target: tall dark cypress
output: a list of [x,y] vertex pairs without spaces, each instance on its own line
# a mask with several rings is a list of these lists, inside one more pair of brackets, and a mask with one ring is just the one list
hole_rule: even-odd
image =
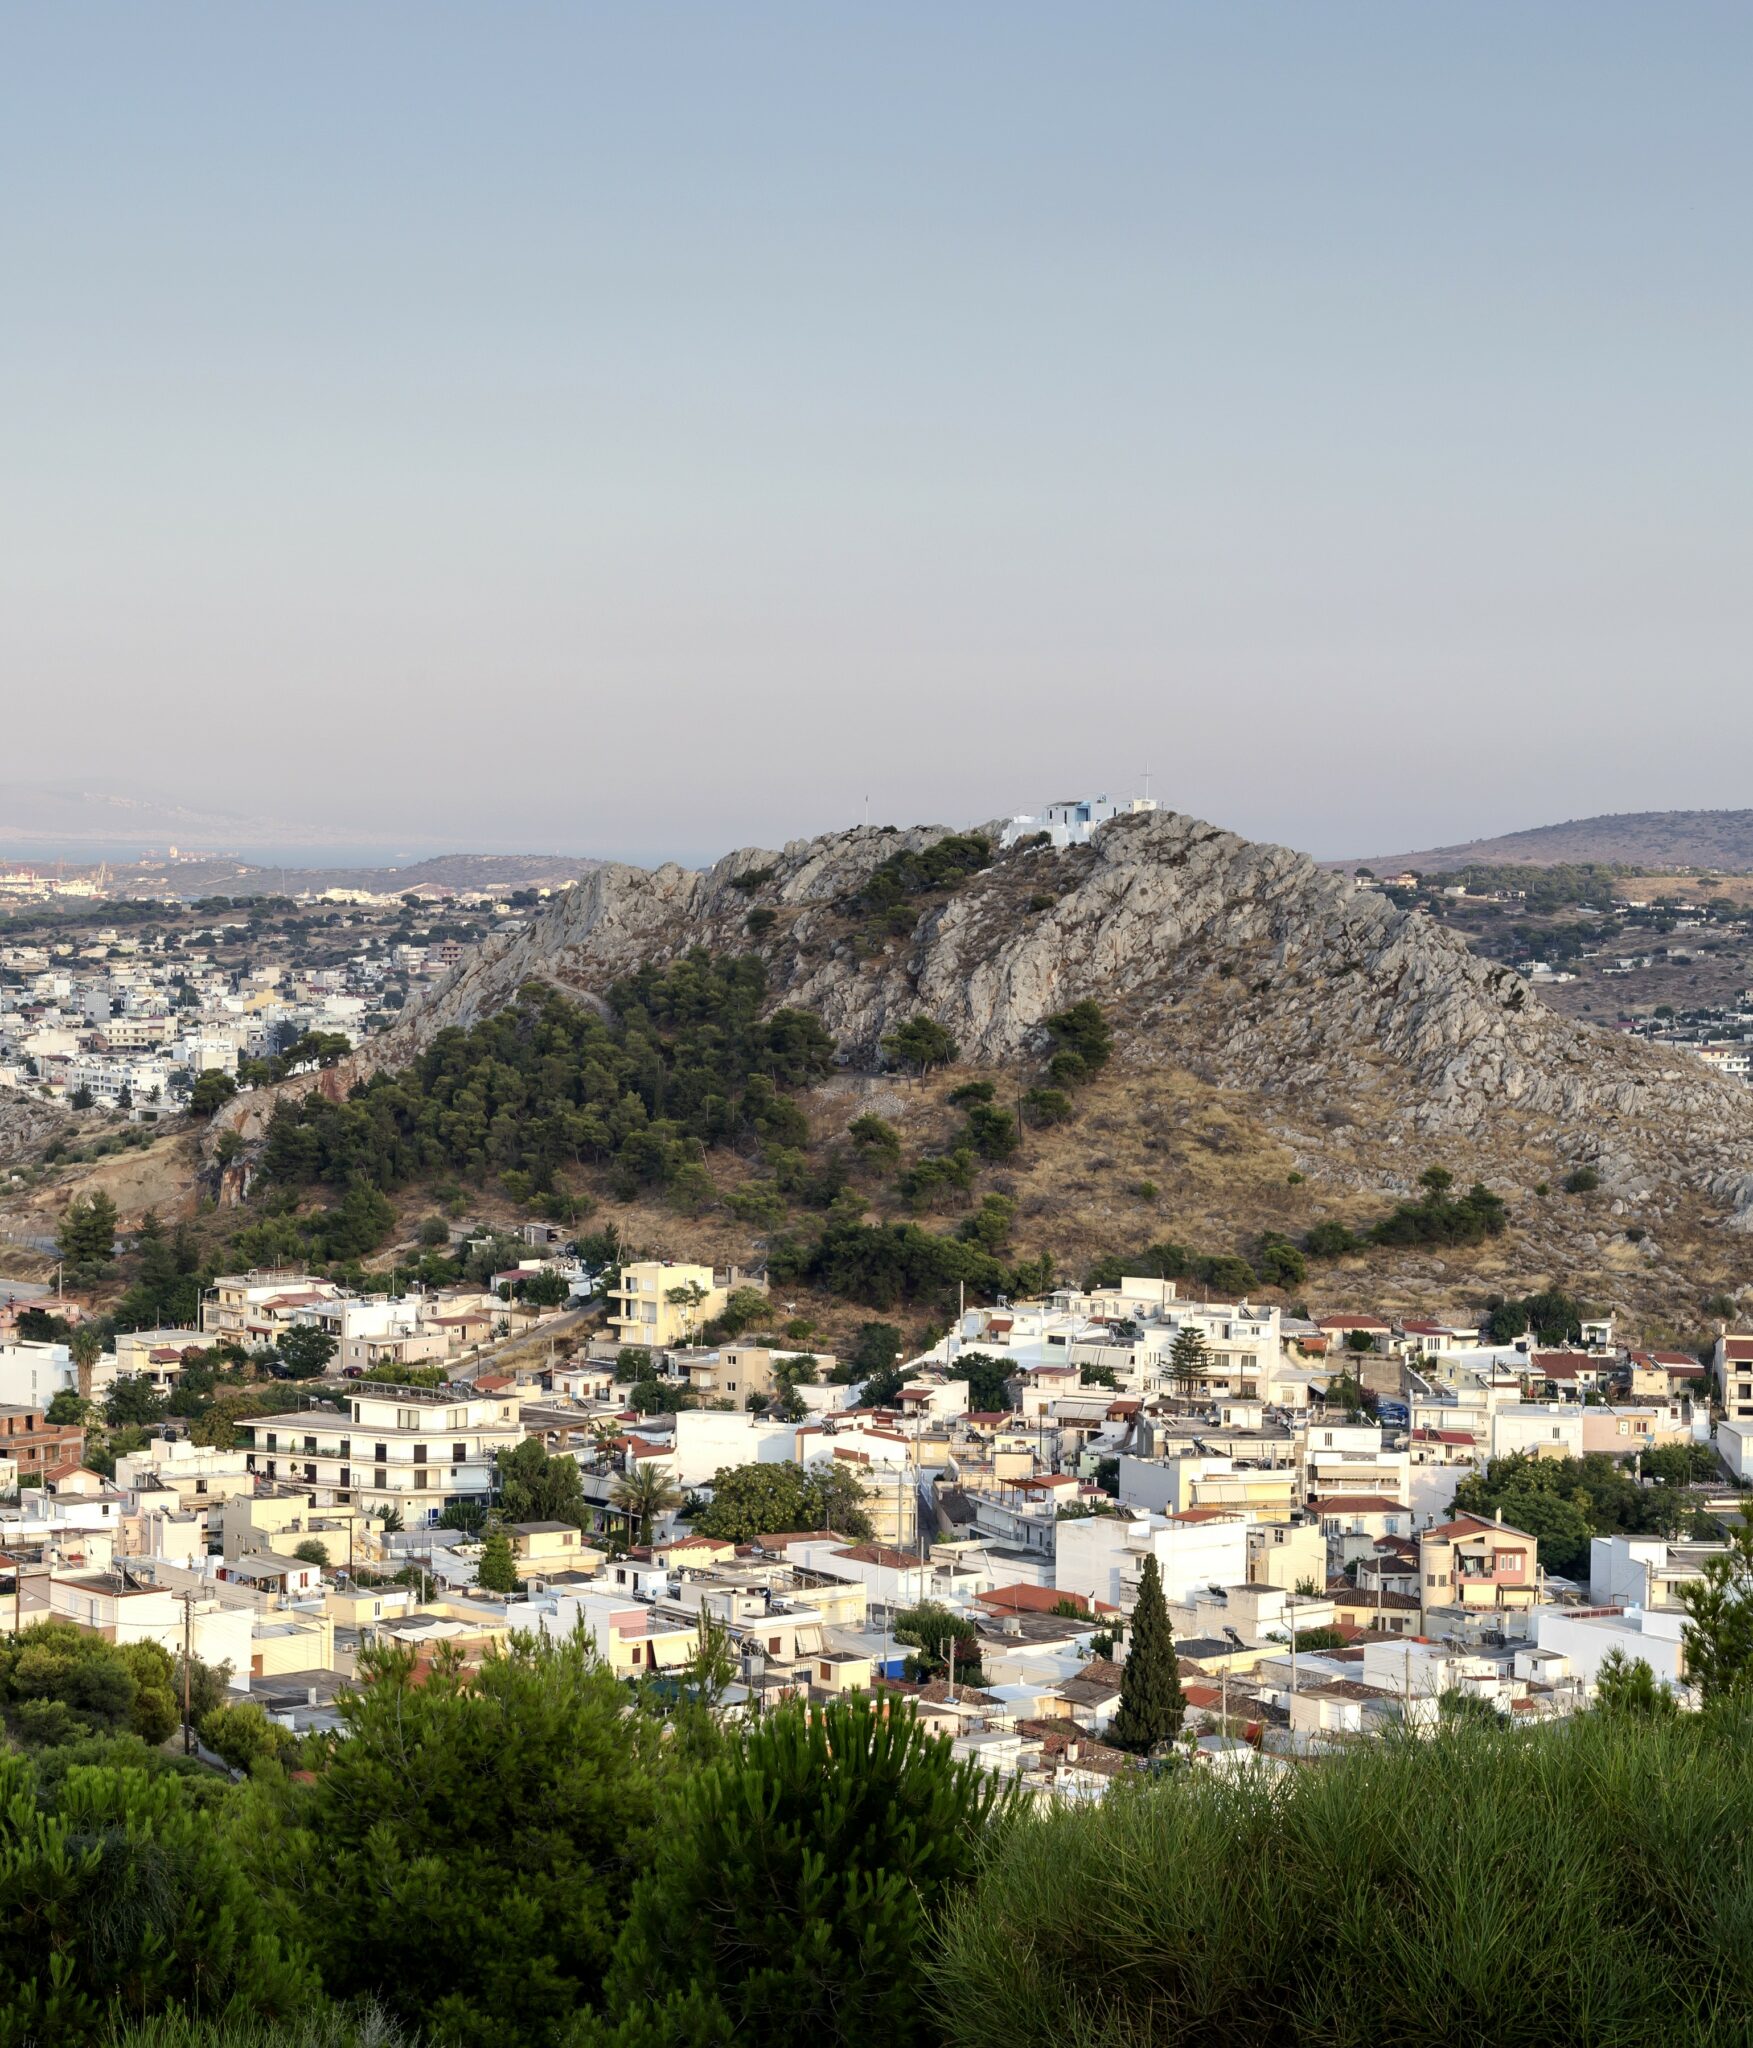
[[1139,1592],[1128,1630],[1129,1647],[1122,1673],[1120,1702],[1108,1736],[1116,1746],[1141,1754],[1180,1734],[1186,1704],[1179,1680],[1174,1642],[1155,1555],[1147,1555],[1141,1575]]

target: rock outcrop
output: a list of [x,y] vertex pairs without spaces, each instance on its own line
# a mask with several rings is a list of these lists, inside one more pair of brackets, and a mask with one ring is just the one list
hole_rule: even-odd
[[[1462,1138],[1497,1160],[1536,1155],[1595,1166],[1608,1186],[1641,1203],[1663,1189],[1703,1190],[1732,1221],[1753,1221],[1753,1091],[1715,1075],[1688,1054],[1605,1033],[1552,1013],[1515,973],[1472,955],[1458,938],[1290,849],[1252,843],[1188,817],[1164,812],[1114,820],[1085,848],[1015,847],[951,890],[920,896],[910,932],[885,935],[854,900],[881,861],[941,840],[946,828],[858,829],[771,849],[742,848],[704,871],[606,866],[588,875],[524,930],[475,954],[338,1079],[407,1061],[438,1030],[489,1015],[532,979],[598,1000],[619,976],[695,947],[762,952],[774,1001],[815,1010],[854,1064],[876,1060],[883,1033],[920,1011],[943,1023],[972,1062],[1004,1063],[1042,1050],[1047,1016],[1087,995],[1115,1020],[1121,1060],[1177,1065],[1217,1085],[1254,1091],[1295,1117],[1365,1118],[1389,1140]],[[222,1122],[255,1136],[272,1098],[263,1090],[234,1104]]]

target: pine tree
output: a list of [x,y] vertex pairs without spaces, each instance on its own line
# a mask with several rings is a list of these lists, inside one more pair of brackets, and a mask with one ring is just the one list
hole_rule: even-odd
[[519,1584],[511,1541],[500,1526],[496,1524],[489,1527],[483,1540],[481,1556],[477,1575],[480,1585],[488,1591],[507,1595],[516,1591]]
[[1170,1370],[1172,1382],[1179,1391],[1190,1396],[1205,1376],[1210,1366],[1210,1355],[1201,1330],[1191,1323],[1183,1325],[1177,1334],[1170,1355]]
[[117,1220],[116,1206],[108,1194],[100,1190],[89,1197],[75,1197],[63,1212],[57,1234],[59,1251],[69,1265],[99,1268],[107,1266],[113,1257]]
[[1180,1734],[1186,1704],[1179,1680],[1174,1642],[1155,1554],[1145,1558],[1139,1592],[1130,1625],[1130,1645],[1122,1673],[1121,1698],[1108,1737],[1117,1747],[1147,1755],[1157,1744]]

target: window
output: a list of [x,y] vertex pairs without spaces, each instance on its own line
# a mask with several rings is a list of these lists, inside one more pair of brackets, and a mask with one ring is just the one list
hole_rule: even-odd
[[453,1464],[461,1464],[466,1462],[468,1457],[467,1443],[460,1441],[453,1443],[452,1460]]
[[427,1445],[417,1442],[413,1447],[413,1460],[416,1465],[424,1465],[427,1461]]
[[387,1468],[379,1464],[375,1469],[375,1486],[379,1489],[387,1489]]
[[376,1462],[381,1465],[386,1461],[387,1455],[386,1445],[382,1442],[378,1442],[375,1446],[374,1453]]
[[344,1459],[349,1458],[351,1454],[350,1447],[350,1438],[344,1437],[339,1440],[338,1455]]
[[414,1478],[415,1489],[422,1490],[427,1487],[428,1479],[428,1472],[423,1468],[416,1471]]

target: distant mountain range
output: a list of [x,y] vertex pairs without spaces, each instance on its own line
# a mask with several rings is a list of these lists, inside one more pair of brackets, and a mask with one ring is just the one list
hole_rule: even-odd
[[1446,872],[1477,864],[1549,865],[1599,863],[1652,872],[1671,869],[1704,868],[1728,872],[1753,872],[1753,810],[1685,810],[1601,815],[1438,848],[1360,857],[1325,864],[1346,871],[1365,865],[1379,874],[1405,869],[1421,872]]

